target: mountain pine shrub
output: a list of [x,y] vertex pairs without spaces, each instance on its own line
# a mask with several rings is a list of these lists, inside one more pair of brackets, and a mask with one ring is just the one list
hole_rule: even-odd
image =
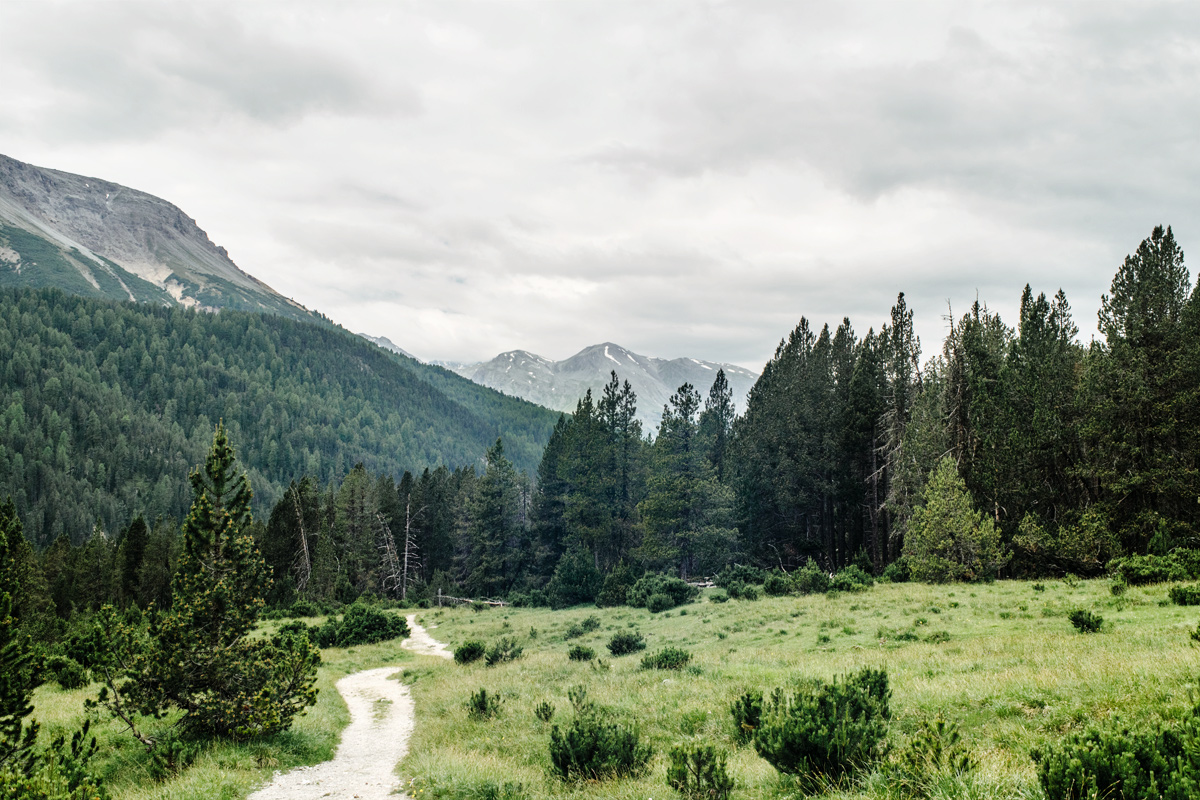
[[1200,584],[1192,584],[1188,585],[1180,585],[1172,586],[1169,591],[1169,597],[1174,604],[1182,606],[1193,606],[1200,605]]
[[601,620],[595,615],[589,615],[580,622],[580,626],[584,632],[592,632],[599,629],[601,625]]
[[454,654],[454,658],[455,662],[461,665],[472,663],[484,657],[486,650],[486,646],[484,642],[476,640],[468,640],[455,649]]
[[836,573],[830,582],[830,588],[834,590],[851,592],[860,591],[874,585],[874,579],[857,565],[852,564],[843,568]]
[[516,660],[522,655],[523,648],[514,637],[502,637],[488,649],[485,658],[485,662],[488,667]]
[[830,587],[830,577],[811,557],[802,568],[793,574],[793,582],[797,591],[803,594],[818,594],[826,592]]
[[866,668],[830,683],[816,681],[805,684],[789,695],[781,691],[775,692],[753,739],[756,751],[779,771],[810,781],[836,780],[867,769],[886,754],[891,697],[886,671]]
[[492,719],[499,714],[501,706],[501,700],[496,694],[490,693],[484,688],[480,688],[477,692],[472,692],[466,705],[469,718],[480,720]]
[[699,590],[677,577],[648,573],[634,583],[627,593],[627,604],[636,607],[648,607],[650,598],[655,595],[667,595],[671,601],[671,607],[685,604],[694,600],[699,595]]
[[1092,633],[1099,632],[1103,623],[1103,617],[1099,615],[1084,609],[1076,609],[1069,613],[1068,618],[1074,627],[1081,633]]
[[667,647],[652,654],[648,654],[643,657],[641,664],[642,669],[681,670],[685,668],[691,659],[691,654],[686,650],[676,647]]
[[346,647],[379,642],[408,636],[410,632],[406,620],[398,615],[386,613],[372,606],[355,602],[350,606],[340,620],[330,617],[319,629],[317,640],[320,647]]
[[652,595],[647,599],[646,608],[652,613],[657,613],[671,609],[675,607],[675,603],[671,596],[665,593],[657,593]]
[[1121,798],[1125,800],[1180,800],[1200,796],[1200,751],[1196,746],[1197,721],[1194,715],[1178,729],[1164,728],[1157,730],[1134,732],[1124,729],[1091,728],[1084,732],[1071,734],[1061,741],[1050,745],[1043,751],[1035,749],[1031,754],[1037,766],[1038,778],[1048,800],[1092,800],[1096,798]]
[[568,652],[568,659],[574,661],[589,661],[595,658],[595,652],[593,648],[580,645],[573,645]]
[[956,725],[939,718],[935,720],[924,719],[917,731],[897,755],[896,761],[887,768],[887,776],[890,784],[900,789],[904,795],[914,797],[931,797],[938,782],[946,778],[962,777],[974,769],[975,761],[969,749],[963,740]]
[[669,753],[670,762],[667,768],[666,779],[669,786],[685,797],[697,800],[728,800],[735,783],[726,770],[726,753],[717,750],[711,745],[677,745]]
[[631,654],[645,649],[646,643],[642,635],[635,631],[623,631],[614,634],[607,645],[607,648],[613,657]]
[[553,717],[555,713],[555,706],[547,701],[543,700],[535,707],[534,711],[535,717],[544,723],[548,723]]
[[735,740],[740,744],[745,744],[751,741],[760,725],[763,711],[763,694],[759,691],[747,691],[732,702],[730,710],[735,726]]
[[1165,556],[1155,555],[1136,555],[1115,559],[1108,564],[1108,569],[1127,583],[1134,586],[1185,580],[1200,576],[1194,575],[1189,571],[1188,566],[1179,555],[1173,553]]
[[552,726],[549,747],[552,769],[562,780],[600,780],[637,775],[644,771],[652,755],[651,747],[641,742],[639,730],[607,721],[604,713],[588,700],[585,687],[577,686],[570,689],[568,694],[576,714],[569,726],[562,730],[556,725]]

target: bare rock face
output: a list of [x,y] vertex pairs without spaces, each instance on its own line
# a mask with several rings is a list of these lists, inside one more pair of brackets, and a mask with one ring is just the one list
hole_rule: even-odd
[[637,414],[646,432],[655,431],[661,420],[663,406],[682,384],[690,383],[705,397],[719,370],[724,370],[738,413],[745,412],[747,395],[759,376],[752,371],[739,366],[705,361],[692,358],[664,359],[638,355],[612,342],[589,346],[568,359],[556,362],[522,350],[502,353],[485,363],[445,365],[459,374],[487,387],[560,411],[574,411],[578,401],[589,388],[596,399],[615,371],[622,384],[627,379],[637,396]]
[[0,285],[58,286],[68,291],[124,299],[198,306],[211,309],[232,308],[276,313],[296,318],[312,319],[307,310],[243,271],[182,210],[163,199],[104,180],[33,166],[0,154]]

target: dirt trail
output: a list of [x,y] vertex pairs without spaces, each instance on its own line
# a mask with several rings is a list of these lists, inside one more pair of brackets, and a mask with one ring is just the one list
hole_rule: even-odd
[[438,656],[449,659],[453,659],[453,654],[446,645],[433,639],[421,625],[417,624],[415,614],[407,615],[407,620],[410,631],[410,637],[403,641],[401,646],[414,652],[422,654]]
[[[409,739],[413,730],[414,706],[407,686],[390,678],[400,667],[384,667],[351,674],[338,681],[336,687],[348,706],[351,718],[332,760],[310,767],[300,767],[286,773],[277,773],[270,784],[249,796],[248,800],[352,800],[407,800],[407,796],[398,792],[400,780],[393,770],[407,752]],[[453,658],[445,645],[434,640],[417,622],[414,614],[407,617],[412,636],[401,645],[417,653]]]

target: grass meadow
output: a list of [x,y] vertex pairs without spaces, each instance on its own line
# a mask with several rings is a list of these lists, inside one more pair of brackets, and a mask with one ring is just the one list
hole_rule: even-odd
[[[278,769],[327,760],[348,717],[333,684],[348,672],[390,664],[402,665],[416,704],[416,732],[399,771],[414,798],[673,798],[665,782],[666,754],[676,743],[703,742],[727,751],[737,799],[801,796],[800,786],[781,776],[748,746],[737,747],[729,705],[745,689],[773,690],[807,678],[828,678],[866,666],[887,668],[892,692],[891,741],[900,748],[923,719],[940,717],[958,725],[979,766],[971,773],[931,788],[933,797],[1040,798],[1030,749],[1096,722],[1118,718],[1134,727],[1178,716],[1191,707],[1200,654],[1188,636],[1200,620],[1200,610],[1170,605],[1166,585],[1132,588],[1117,598],[1099,581],[1005,581],[987,585],[881,584],[863,592],[713,603],[705,595],[692,604],[655,615],[641,609],[431,609],[418,612],[418,620],[452,648],[470,639],[492,642],[514,636],[525,649],[519,660],[498,666],[464,665],[401,651],[398,642],[323,651],[319,703],[286,734],[243,745],[212,744],[181,777],[153,782],[140,746],[110,721],[98,721],[103,757],[100,765],[115,799],[240,798]],[[656,754],[642,777],[603,782],[564,783],[550,775],[549,728],[573,718],[567,691],[578,685],[614,719],[637,726]],[[628,629],[645,635],[648,654],[670,645],[691,651],[691,664],[683,671],[643,670],[640,653],[613,659],[604,647],[614,633]],[[36,693],[37,717],[49,731],[77,724],[83,699],[96,689],[71,692],[43,687]],[[877,773],[851,785],[826,787],[830,798],[895,796],[887,780]],[[489,721],[469,717],[466,702],[480,687],[501,696],[501,712]],[[1078,634],[1065,616],[1078,607],[1104,616],[1101,633]],[[592,647],[599,661],[570,661],[566,653],[573,644]],[[578,637],[569,633],[591,615],[599,619],[599,627]],[[555,706],[554,718],[544,723],[533,711],[544,701]]]

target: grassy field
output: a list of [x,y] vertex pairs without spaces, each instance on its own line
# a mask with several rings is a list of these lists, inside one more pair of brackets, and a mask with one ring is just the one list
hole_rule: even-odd
[[[654,615],[639,609],[503,610],[434,609],[419,616],[448,644],[511,635],[520,638],[526,650],[520,661],[495,667],[421,663],[411,673],[418,718],[412,749],[401,770],[427,796],[484,798],[509,781],[529,796],[636,798],[675,796],[665,783],[666,754],[672,745],[697,740],[727,749],[738,798],[775,798],[800,794],[797,786],[781,777],[749,747],[737,748],[728,705],[745,689],[770,690],[804,678],[827,678],[866,666],[887,668],[892,690],[892,739],[901,746],[923,718],[940,716],[957,723],[980,764],[969,780],[947,788],[949,796],[1041,797],[1029,748],[1115,715],[1134,725],[1180,714],[1187,708],[1199,658],[1189,638],[1200,612],[1166,604],[1166,586],[1135,588],[1116,598],[1105,581],[1033,583],[1009,580],[989,585],[882,584],[862,593],[694,604]],[[535,718],[534,708],[544,700],[557,706],[552,725],[572,718],[566,690],[577,684],[619,720],[638,725],[657,753],[645,777],[598,784],[565,784],[549,776],[548,725]],[[615,631],[632,629],[645,634],[649,653],[670,645],[692,652],[691,668],[677,673],[640,669],[640,654],[611,659],[604,647]],[[492,721],[469,720],[464,706],[471,692],[482,687],[503,697],[502,715]],[[1073,608],[1091,609],[1106,618],[1102,632],[1078,634],[1065,616]],[[878,777],[828,793],[835,797],[887,796],[886,780]],[[577,643],[594,648],[607,667],[567,660],[567,649]],[[594,614],[602,621],[597,631],[567,640],[568,627]]]
[[[1114,598],[1106,581],[1006,581],[988,585],[883,584],[859,593],[712,603],[702,596],[699,602],[655,615],[640,609],[430,609],[417,616],[435,638],[454,646],[473,638],[493,643],[502,636],[517,637],[525,651],[518,661],[489,668],[481,662],[467,666],[401,651],[398,642],[323,652],[319,703],[289,732],[263,742],[210,746],[180,778],[154,783],[140,748],[111,721],[98,722],[104,755],[101,765],[115,799],[241,798],[275,769],[327,760],[348,717],[333,684],[350,671],[400,663],[417,705],[416,729],[409,755],[399,770],[414,797],[501,798],[510,783],[509,796],[580,798],[672,798],[665,781],[666,753],[675,744],[700,741],[727,750],[737,798],[797,797],[801,790],[755,754],[752,746],[737,747],[728,705],[745,689],[771,690],[807,678],[827,678],[866,666],[887,668],[893,694],[891,739],[900,748],[923,719],[940,716],[958,724],[979,765],[967,780],[944,786],[934,796],[1041,798],[1029,750],[1073,730],[1116,717],[1133,726],[1176,717],[1188,709],[1200,658],[1189,637],[1200,611],[1168,604],[1166,585],[1132,589]],[[656,753],[642,777],[599,783],[564,783],[549,775],[548,730],[572,718],[567,690],[585,685],[589,697],[616,719],[638,727]],[[670,645],[692,652],[691,666],[683,671],[642,670],[641,653],[612,659],[604,647],[615,632],[630,630],[645,634],[648,654]],[[49,731],[77,724],[87,691],[67,692],[43,686],[36,695],[37,717]],[[469,718],[466,703],[471,693],[483,687],[503,698],[500,715],[489,722]],[[837,798],[889,796],[886,779],[877,776],[826,792]],[[1076,607],[1104,615],[1101,633],[1078,634],[1065,616]],[[594,648],[602,663],[569,661],[567,651],[575,643]],[[600,620],[597,630],[568,639],[568,630],[592,615]],[[550,723],[539,721],[533,709],[545,700],[557,708]]]

